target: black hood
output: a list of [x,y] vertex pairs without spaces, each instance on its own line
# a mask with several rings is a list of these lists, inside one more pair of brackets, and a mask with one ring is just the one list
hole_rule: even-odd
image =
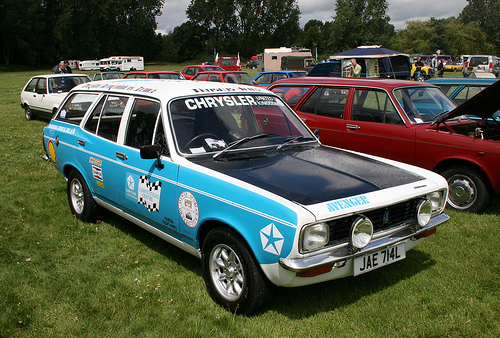
[[245,160],[217,161],[206,161],[199,164],[264,189],[295,202],[305,205],[309,205],[367,193],[423,180],[424,178],[411,172],[374,160],[337,149],[321,146],[298,152],[281,152]]
[[478,116],[484,119],[490,118],[496,112],[500,109],[500,79],[483,90],[457,107],[453,110],[442,116],[433,123],[440,123],[448,119],[464,115],[473,115]]

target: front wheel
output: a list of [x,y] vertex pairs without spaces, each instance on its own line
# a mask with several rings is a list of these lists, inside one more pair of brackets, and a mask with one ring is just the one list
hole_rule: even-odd
[[85,181],[79,172],[73,169],[68,175],[67,192],[68,200],[72,213],[79,219],[83,221],[90,222],[94,222],[96,218],[96,206],[95,202]]
[[28,104],[27,103],[24,107],[25,111],[25,116],[26,120],[34,120],[35,118],[35,116]]
[[457,211],[478,213],[485,209],[489,202],[491,194],[487,186],[487,183],[483,176],[473,169],[465,167],[460,167],[458,168],[451,168],[446,170],[441,174],[447,179],[449,187],[449,193],[447,203],[448,208]]
[[260,270],[253,257],[249,249],[241,237],[232,230],[221,228],[215,228],[209,232],[203,243],[202,252],[202,270],[204,279],[210,295],[213,299],[223,307],[234,313],[249,315],[258,310],[265,302],[269,296],[269,283]]

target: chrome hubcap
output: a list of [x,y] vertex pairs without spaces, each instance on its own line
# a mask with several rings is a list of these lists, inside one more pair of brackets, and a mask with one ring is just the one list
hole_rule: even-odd
[[212,280],[220,295],[227,300],[232,301],[236,300],[240,297],[245,286],[245,276],[239,258],[231,248],[223,244],[219,244],[211,250],[209,266]]
[[76,213],[80,214],[83,212],[84,206],[84,196],[83,189],[81,184],[77,179],[73,179],[70,187],[71,199],[73,207]]
[[475,201],[477,197],[476,193],[477,189],[473,181],[469,177],[462,175],[457,174],[452,176],[448,180],[449,187],[450,189],[449,194],[448,201],[454,208],[459,209],[465,209],[471,206]]

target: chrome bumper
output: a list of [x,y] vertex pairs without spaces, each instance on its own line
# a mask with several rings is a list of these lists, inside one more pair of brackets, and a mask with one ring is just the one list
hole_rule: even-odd
[[349,259],[366,254],[372,251],[376,251],[395,244],[405,240],[417,237],[447,221],[450,218],[447,214],[443,213],[433,218],[424,228],[415,231],[412,227],[403,229],[387,236],[372,240],[368,246],[361,250],[353,253],[350,248],[344,247],[312,256],[296,259],[281,258],[278,263],[285,269],[295,272],[302,272],[328,265],[333,265],[337,263],[343,264]]

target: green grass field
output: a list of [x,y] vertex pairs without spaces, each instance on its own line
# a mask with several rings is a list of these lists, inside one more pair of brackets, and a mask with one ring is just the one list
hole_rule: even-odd
[[[71,215],[66,196],[66,182],[50,163],[43,162],[42,131],[47,121],[26,121],[19,97],[21,89],[32,75],[44,73],[48,70],[0,72],[0,159],[1,163],[0,198],[0,337],[29,336],[150,337],[173,336],[204,337],[276,337],[500,337],[500,199],[496,199],[482,215],[450,213],[451,220],[439,228],[437,232],[408,254],[405,260],[364,275],[296,289],[277,289],[267,307],[254,317],[235,316],[216,305],[207,294],[202,276],[199,260],[107,211],[101,215],[102,222],[91,224],[80,222]],[[180,65],[147,67],[151,69],[182,69]]]

